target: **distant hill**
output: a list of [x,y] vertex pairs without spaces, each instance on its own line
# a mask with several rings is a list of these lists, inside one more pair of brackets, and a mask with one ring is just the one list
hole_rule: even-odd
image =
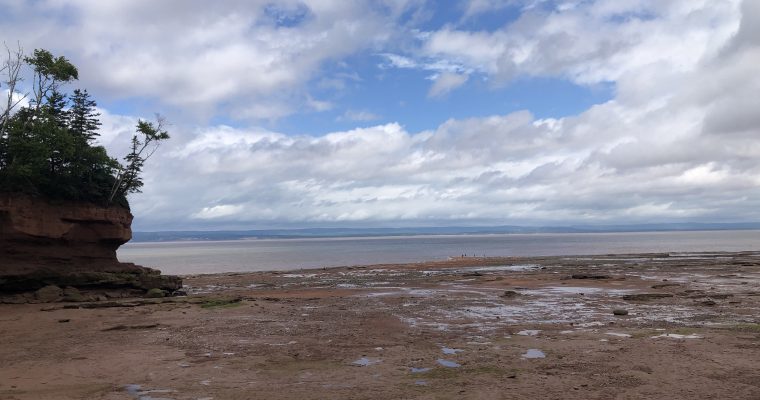
[[760,223],[666,223],[662,224],[602,225],[549,226],[543,227],[515,226],[466,227],[451,226],[447,227],[376,228],[317,228],[228,231],[172,231],[150,232],[134,232],[132,242],[199,241],[212,241],[258,239],[334,238],[339,237],[372,237],[395,236],[442,235],[511,234],[556,233],[600,233],[633,232],[684,231],[724,230],[760,230]]

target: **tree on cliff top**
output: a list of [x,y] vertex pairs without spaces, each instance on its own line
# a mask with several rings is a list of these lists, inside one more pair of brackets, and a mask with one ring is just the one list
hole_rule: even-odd
[[[51,199],[86,201],[106,205],[117,204],[128,208],[127,194],[139,192],[142,185],[141,174],[144,163],[156,150],[160,142],[169,138],[163,119],[159,117],[156,124],[140,120],[133,135],[131,151],[124,158],[124,164],[109,156],[104,148],[95,143],[101,123],[98,119],[97,104],[85,90],[74,90],[71,96],[61,91],[64,85],[78,79],[78,69],[64,57],[55,57],[46,50],[35,50],[31,57],[24,57],[22,49],[12,50],[6,47],[8,57],[0,67],[0,72],[5,78],[0,87],[8,92],[6,101],[0,110],[0,192],[19,192]],[[20,94],[18,89],[22,87],[24,65],[31,67],[31,93]],[[28,105],[21,106],[27,98]]]

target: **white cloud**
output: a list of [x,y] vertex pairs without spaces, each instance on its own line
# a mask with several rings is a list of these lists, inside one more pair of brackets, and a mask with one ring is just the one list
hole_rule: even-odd
[[[624,1],[599,0],[595,1],[574,2],[572,7],[559,5],[552,9],[545,7],[524,7],[522,15],[514,22],[494,31],[471,31],[449,26],[421,35],[421,47],[406,57],[405,64],[407,68],[435,62],[457,65],[486,75],[501,83],[508,82],[518,76],[551,76],[569,79],[580,84],[618,81],[630,73],[653,66],[661,70],[676,71],[691,71],[704,59],[713,55],[737,29],[740,0],[728,0],[720,2],[681,0],[664,2],[649,0]],[[472,12],[482,12],[505,6],[509,2],[474,0],[467,5]]]
[[[220,216],[215,222],[248,226],[257,221],[332,223],[398,221],[422,224],[476,222],[500,223],[637,222],[693,220],[738,221],[760,220],[760,145],[757,141],[760,130],[752,94],[760,91],[756,65],[760,65],[760,43],[743,28],[760,20],[760,11],[745,3],[741,30],[735,21],[723,21],[727,27],[709,27],[714,30],[738,32],[734,38],[726,34],[721,44],[701,34],[693,45],[698,48],[715,47],[697,61],[685,57],[686,66],[658,62],[653,67],[633,61],[619,79],[618,97],[569,118],[536,120],[529,112],[448,121],[431,131],[412,133],[395,123],[314,137],[221,128],[201,131],[196,139],[163,156],[161,164],[168,169],[157,172],[150,193],[135,199],[136,208],[143,209],[143,204],[161,204],[161,197],[187,199],[183,207],[156,208],[152,215],[168,214],[170,220],[185,220],[188,212],[222,204],[241,205],[234,215]],[[194,179],[175,188],[162,186],[182,168]]]
[[469,77],[466,75],[457,74],[448,72],[445,72],[438,75],[434,80],[434,82],[428,93],[428,97],[443,97],[453,90],[465,84]]
[[334,108],[334,104],[328,101],[317,100],[310,97],[307,99],[307,103],[310,108],[318,112],[328,111]]
[[473,70],[460,63],[451,60],[443,59],[438,59],[416,60],[396,54],[390,53],[378,54],[385,59],[385,63],[380,64],[381,68],[419,69],[427,71],[431,71],[437,73],[441,72],[462,73],[471,73]]
[[215,219],[219,218],[226,217],[238,214],[243,211],[243,207],[238,205],[228,205],[219,205],[211,207],[205,207],[200,211],[196,213],[191,216],[192,218],[205,219]]
[[[549,76],[584,84],[614,82],[614,99],[569,117],[537,119],[528,111],[474,118],[452,119],[423,132],[410,132],[401,121],[322,135],[287,135],[272,129],[222,126],[198,127],[186,120],[173,129],[174,136],[146,166],[145,193],[132,198],[137,230],[214,226],[251,227],[258,223],[368,223],[393,220],[421,224],[482,222],[503,223],[629,222],[677,220],[730,221],[760,220],[760,119],[755,100],[760,90],[760,34],[760,7],[756,1],[634,0],[567,1],[547,12],[550,3],[530,2],[518,20],[496,31],[465,30],[454,25],[419,34],[397,46],[389,44],[399,8],[388,1],[385,13],[365,2],[288,2],[268,10],[265,2],[238,4],[249,12],[241,13],[228,2],[207,13],[198,13],[202,3],[93,2],[87,6],[61,1],[36,2],[32,8],[11,8],[15,14],[28,12],[32,24],[39,9],[58,10],[65,4],[80,27],[56,20],[35,34],[63,50],[71,50],[98,88],[124,94],[143,94],[193,110],[224,107],[226,115],[258,119],[277,118],[304,107],[325,111],[330,105],[307,94],[303,84],[318,75],[319,65],[362,51],[382,55],[386,74],[396,68],[419,69],[436,77],[429,95],[442,96],[463,85],[471,75],[502,83],[516,77]],[[104,111],[101,142],[116,151],[132,131],[136,119]],[[348,73],[316,81],[321,85],[339,90],[361,79]],[[377,116],[359,106],[343,113],[342,120],[370,121]],[[472,1],[495,7],[502,6],[491,1]]]
[[21,7],[11,5],[3,7],[4,18],[0,28],[0,37],[17,39],[28,48],[43,47],[67,56],[80,68],[81,84],[95,94],[117,94],[118,98],[140,97],[175,106],[189,115],[208,117],[219,113],[238,118],[261,119],[279,118],[305,108],[325,109],[325,104],[303,101],[304,85],[317,74],[323,64],[385,42],[393,35],[393,23],[405,10],[409,1],[402,0],[337,2],[317,0],[271,2],[267,0],[224,2],[210,6],[207,1],[85,0],[47,0],[29,3]]
[[464,16],[466,18],[478,15],[489,12],[497,11],[506,7],[515,1],[512,0],[468,0],[465,5],[465,9]]
[[[4,114],[7,108],[11,109],[10,113],[14,113],[21,108],[29,106],[29,98],[27,94],[17,92],[13,92],[9,100],[10,89],[5,89],[0,92],[0,114]],[[10,99],[10,107],[7,106]],[[0,75],[2,72],[0,70]]]
[[380,116],[374,113],[364,110],[347,110],[342,116],[338,117],[338,120],[343,121],[359,121],[364,122],[377,120],[381,118]]

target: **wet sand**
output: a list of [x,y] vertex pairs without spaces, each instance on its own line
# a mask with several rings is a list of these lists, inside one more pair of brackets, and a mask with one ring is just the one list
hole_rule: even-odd
[[185,276],[188,296],[162,299],[124,299],[95,303],[0,305],[0,399],[464,399],[760,399],[760,252],[521,258],[461,258],[443,262],[334,268],[321,270]]

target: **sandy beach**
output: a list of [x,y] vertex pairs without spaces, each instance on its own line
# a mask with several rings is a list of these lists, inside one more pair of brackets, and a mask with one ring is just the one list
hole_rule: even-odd
[[179,399],[760,399],[760,254],[747,252],[520,258],[459,258],[441,262],[350,267],[312,270],[184,276],[186,296],[156,299],[136,298],[111,298],[96,302],[0,305],[0,399]]

